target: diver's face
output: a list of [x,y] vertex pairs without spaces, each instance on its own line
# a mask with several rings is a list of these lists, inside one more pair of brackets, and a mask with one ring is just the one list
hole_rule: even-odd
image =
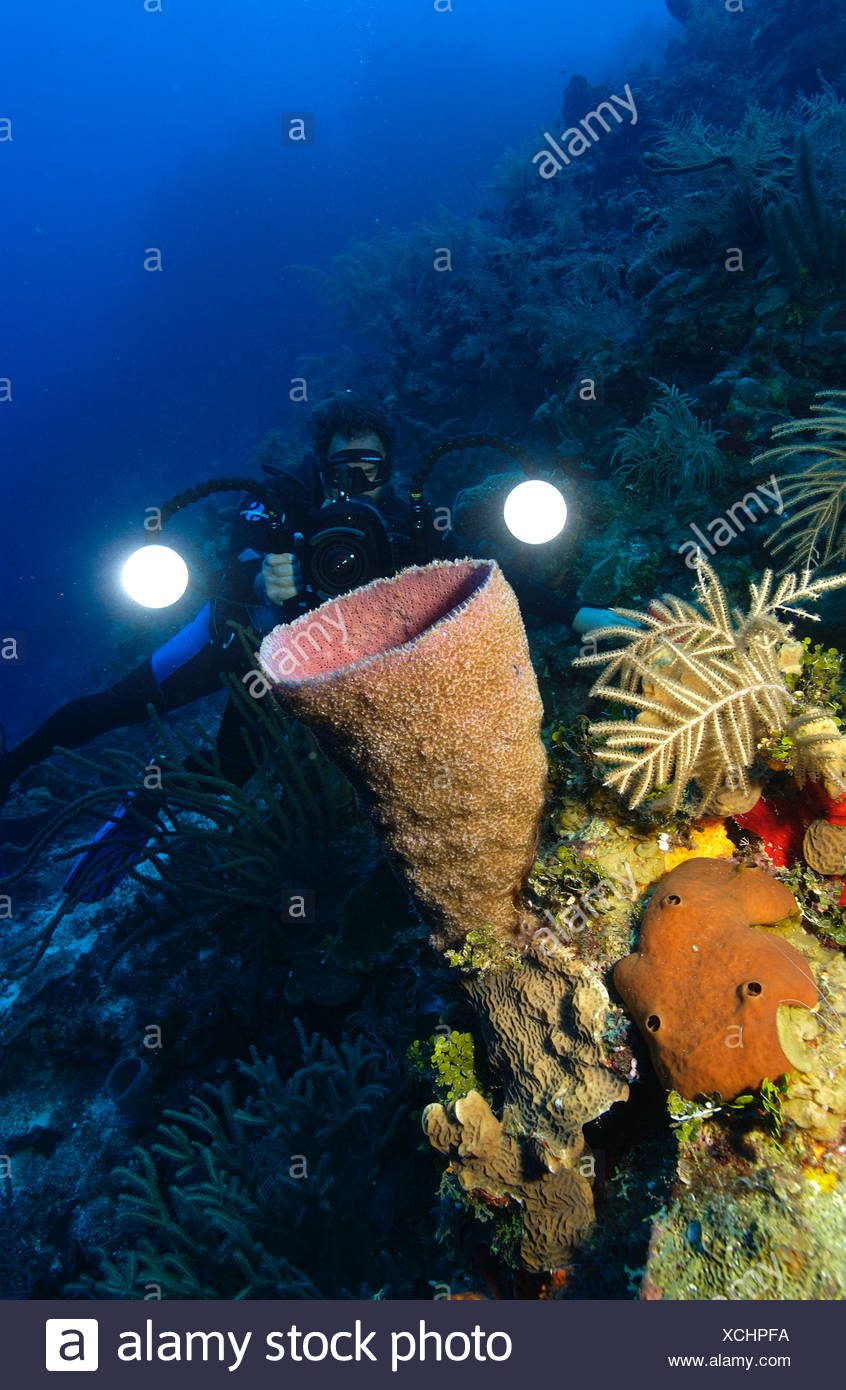
[[[349,436],[336,432],[330,441],[326,457],[331,459],[333,455],[347,449],[358,449],[371,451],[385,457],[385,445],[375,432],[369,431]],[[385,484],[380,484],[358,495],[371,502],[377,502],[384,491]],[[378,477],[379,465],[373,461],[359,465],[367,478],[372,480]],[[339,495],[338,489],[323,482],[324,498],[326,502],[336,501]]]

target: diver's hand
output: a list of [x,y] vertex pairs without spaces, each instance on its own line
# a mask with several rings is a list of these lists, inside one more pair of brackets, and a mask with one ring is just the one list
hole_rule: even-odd
[[261,579],[269,602],[279,606],[303,592],[305,587],[299,562],[293,553],[267,554],[262,564]]
[[621,616],[610,609],[600,609],[584,607],[578,610],[573,620],[572,626],[574,631],[580,635],[602,627],[615,626],[629,626],[637,629],[638,624],[629,619]]

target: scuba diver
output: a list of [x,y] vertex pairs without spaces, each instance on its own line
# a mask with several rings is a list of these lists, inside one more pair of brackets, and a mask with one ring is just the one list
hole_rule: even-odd
[[[387,577],[410,564],[451,557],[449,540],[434,528],[422,500],[416,514],[391,486],[396,434],[383,411],[350,391],[334,393],[316,407],[307,422],[312,449],[298,470],[264,466],[268,479],[260,485],[261,498],[243,498],[231,536],[227,565],[213,596],[195,618],[131,672],[108,689],[67,703],[12,750],[0,750],[0,809],[20,775],[49,756],[57,746],[75,749],[107,732],[144,722],[149,705],[161,716],[220,690],[222,673],[245,674],[250,665],[234,624],[250,628],[260,637],[330,597],[378,577]],[[88,903],[105,897],[140,858],[166,794],[141,787],[129,793],[77,860],[63,887]],[[590,609],[516,573],[512,579],[520,602],[543,621],[564,624],[580,633],[616,620],[608,610]],[[244,733],[248,718],[230,695],[214,740],[222,775],[236,786],[243,786],[255,770]],[[143,814],[136,817],[126,814],[130,805]]]
[[[218,594],[205,604],[196,617],[135,669],[105,691],[69,701],[13,749],[0,751],[0,809],[20,775],[49,756],[57,746],[75,749],[110,731],[144,722],[149,704],[162,716],[219,690],[221,673],[245,674],[249,664],[232,622],[252,628],[260,637],[324,600],[323,582],[334,593],[407,566],[413,559],[409,508],[389,485],[396,438],[385,414],[351,392],[340,392],[317,405],[308,422],[312,450],[297,470],[265,467],[270,476],[259,490],[272,494],[273,510],[249,495],[242,502],[231,534],[227,566],[216,587]],[[73,892],[84,871],[89,889],[83,901],[95,901],[111,892],[126,870],[140,858],[146,840],[143,819],[128,817],[124,806],[118,807],[71,871],[64,888]],[[223,776],[241,787],[255,771],[242,735],[246,717],[229,697],[214,741]],[[354,544],[345,544],[345,528],[323,524],[342,497],[359,504]],[[164,794],[139,788],[127,800],[147,816]],[[432,533],[432,548],[441,539]]]

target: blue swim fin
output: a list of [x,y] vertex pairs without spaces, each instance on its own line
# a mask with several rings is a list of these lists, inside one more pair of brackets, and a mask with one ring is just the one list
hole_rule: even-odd
[[98,902],[110,895],[134,865],[138,863],[151,836],[164,799],[162,792],[139,789],[128,794],[98,831],[91,842],[76,859],[63,885],[63,891],[74,896],[77,901],[88,903]]

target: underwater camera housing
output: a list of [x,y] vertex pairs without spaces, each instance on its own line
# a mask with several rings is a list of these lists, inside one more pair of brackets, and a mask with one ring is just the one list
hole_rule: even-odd
[[232,477],[210,480],[170,499],[159,511],[159,531],[178,511],[204,498],[225,491],[247,492],[263,504],[267,551],[295,553],[300,563],[305,581],[320,597],[331,598],[392,572],[392,549],[389,534],[378,508],[368,502],[342,494],[338,500],[323,506],[316,518],[316,528],[307,537],[293,531],[284,513],[280,512],[274,489],[252,478]]
[[377,509],[369,503],[353,498],[342,498],[323,507],[319,515],[320,528],[297,545],[296,550],[306,583],[321,596],[330,597],[346,592],[390,572],[392,555],[390,540],[383,520]]

